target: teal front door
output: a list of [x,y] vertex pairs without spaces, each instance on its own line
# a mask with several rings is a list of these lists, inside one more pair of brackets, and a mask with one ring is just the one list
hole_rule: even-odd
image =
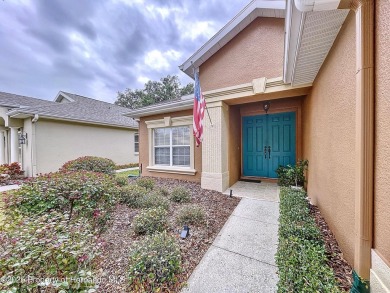
[[296,117],[295,112],[286,112],[288,113],[269,114],[253,116],[243,116],[242,131],[243,167],[243,176],[268,177],[273,178],[277,178],[276,170],[279,165],[295,164],[296,160]]

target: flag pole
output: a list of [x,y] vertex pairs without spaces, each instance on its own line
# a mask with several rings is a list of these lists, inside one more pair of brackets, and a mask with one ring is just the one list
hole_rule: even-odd
[[[213,124],[208,110],[207,103],[205,106],[210,122],[212,128],[213,126]],[[191,66],[192,64],[194,79],[195,77],[195,68],[193,64],[193,61],[191,61]]]

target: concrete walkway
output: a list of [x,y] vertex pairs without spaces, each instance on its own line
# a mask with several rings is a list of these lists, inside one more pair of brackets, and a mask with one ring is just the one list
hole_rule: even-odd
[[16,185],[12,185],[0,186],[0,192],[3,192],[15,189],[17,189],[21,186],[14,184]]
[[239,182],[234,191],[244,197],[238,205],[189,279],[187,287],[182,292],[198,293],[203,292],[227,292],[231,293],[258,292],[276,292],[276,286],[278,279],[274,256],[277,251],[279,206],[278,199],[278,187],[274,184],[265,184],[261,187],[256,183]]

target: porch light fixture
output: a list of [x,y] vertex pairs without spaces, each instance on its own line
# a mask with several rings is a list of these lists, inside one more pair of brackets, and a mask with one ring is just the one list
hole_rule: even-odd
[[266,113],[267,113],[270,107],[270,103],[271,102],[267,101],[263,103],[263,108]]
[[188,226],[189,225],[184,225],[183,230],[181,232],[180,237],[183,239],[187,238],[189,235],[189,230],[190,230]]
[[20,131],[17,133],[19,134],[19,138],[18,138],[20,146],[21,145],[26,144],[27,138],[27,133],[22,133],[24,132]]

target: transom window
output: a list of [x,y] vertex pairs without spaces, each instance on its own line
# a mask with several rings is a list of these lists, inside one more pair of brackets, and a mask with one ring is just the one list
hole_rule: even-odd
[[179,126],[181,127],[161,128],[154,128],[154,165],[171,166],[181,166],[190,167],[190,126]]

